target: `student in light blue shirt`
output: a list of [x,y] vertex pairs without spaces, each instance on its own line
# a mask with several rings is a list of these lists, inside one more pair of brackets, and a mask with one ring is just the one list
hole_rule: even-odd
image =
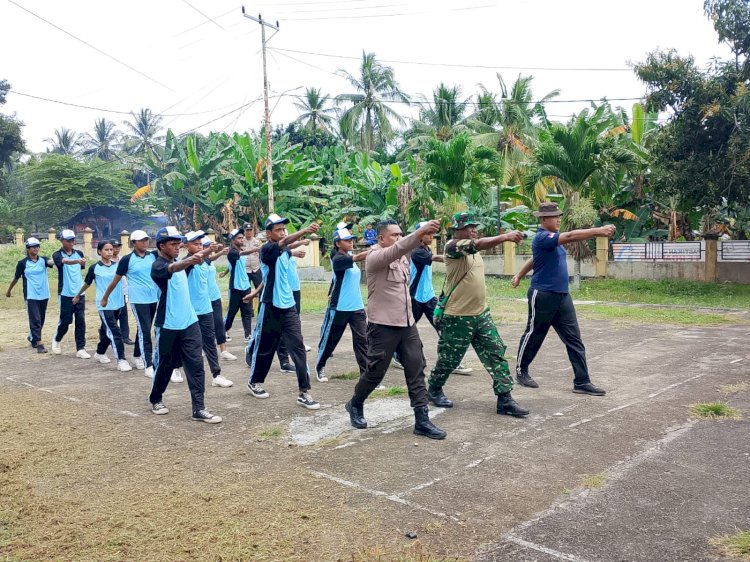
[[77,294],[83,282],[82,271],[85,267],[87,260],[84,256],[83,252],[74,248],[76,236],[72,230],[64,229],[60,235],[61,249],[53,253],[52,258],[58,271],[58,289],[60,313],[59,321],[53,338],[51,350],[55,354],[62,354],[62,348],[61,343],[68,330],[71,323],[75,320],[75,331],[76,357],[86,359],[91,357],[85,349],[86,339],[85,306],[85,295],[81,296],[76,305],[72,303],[73,297]]
[[24,300],[26,305],[29,322],[29,332],[27,339],[39,354],[48,353],[41,341],[41,334],[45,321],[47,307],[50,295],[47,273],[47,268],[53,267],[54,263],[52,259],[39,255],[40,243],[38,239],[32,237],[26,240],[26,257],[20,260],[17,264],[14,277],[5,295],[9,298],[12,296],[12,290],[18,281],[22,278]]
[[116,273],[117,265],[112,259],[114,251],[112,242],[105,240],[98,243],[97,250],[100,260],[90,266],[83,284],[73,299],[73,305],[77,304],[81,297],[93,282],[96,286],[96,304],[101,320],[101,325],[99,331],[99,340],[94,358],[101,363],[110,363],[110,359],[106,355],[107,348],[111,345],[117,364],[117,369],[124,372],[133,370],[131,366],[125,358],[123,341],[119,326],[119,320],[124,304],[124,296],[121,284],[112,292],[107,301],[103,303],[102,299]]
[[[246,256],[252,253],[257,253],[261,250],[258,246],[250,249],[244,249],[245,243],[244,231],[235,228],[229,233],[230,247],[227,257],[229,264],[229,300],[227,313],[224,326],[227,334],[231,328],[235,317],[238,311],[240,312],[244,333],[244,338],[247,342],[252,332],[252,323],[253,311],[252,304],[242,299],[251,291],[251,285],[246,268]],[[231,341],[228,336],[226,341]]]
[[[214,330],[216,343],[219,347],[220,352],[219,354],[220,358],[229,361],[234,361],[238,358],[228,351],[226,347],[227,338],[224,326],[224,317],[222,307],[222,295],[216,279],[217,273],[216,267],[213,262],[220,257],[228,253],[230,247],[223,247],[220,251],[213,253],[206,258],[205,262],[208,268],[208,279],[209,295],[211,300],[214,323]],[[212,241],[206,237],[202,239],[204,249],[210,247]]]
[[321,329],[321,338],[318,348],[318,357],[316,363],[316,379],[322,383],[328,380],[325,371],[325,365],[338,344],[347,326],[351,329],[354,353],[361,375],[365,374],[367,363],[367,321],[360,289],[361,272],[357,263],[365,260],[368,252],[363,252],[356,255],[351,255],[355,237],[347,228],[335,230],[333,238],[337,251],[332,260],[332,268],[334,279],[327,309]]

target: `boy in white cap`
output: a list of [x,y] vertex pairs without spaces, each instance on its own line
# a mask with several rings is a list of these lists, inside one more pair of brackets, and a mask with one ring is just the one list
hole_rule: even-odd
[[[232,326],[235,317],[238,311],[240,312],[244,333],[244,338],[247,342],[252,331],[252,323],[253,309],[251,304],[242,300],[251,290],[250,281],[246,268],[246,258],[249,254],[259,252],[259,247],[244,250],[245,240],[243,230],[235,229],[229,233],[230,247],[227,257],[229,264],[229,300],[227,314],[225,320],[225,331],[228,333]],[[226,341],[230,341],[229,336]]]
[[287,236],[286,225],[289,220],[272,213],[265,222],[267,241],[263,246],[260,253],[263,276],[263,282],[257,324],[246,350],[246,361],[250,367],[250,376],[247,387],[254,397],[264,399],[270,396],[262,386],[266,378],[279,343],[282,338],[295,366],[298,380],[299,394],[297,400],[299,405],[308,409],[320,409],[319,403],[313,399],[309,392],[310,380],[302,334],[300,319],[290,284],[288,271],[291,257],[289,246],[304,236],[318,231],[319,225],[314,223]]
[[39,354],[48,353],[41,341],[41,333],[44,325],[50,293],[46,269],[54,266],[53,260],[39,255],[40,243],[38,239],[31,237],[25,242],[26,252],[26,257],[20,260],[17,264],[14,278],[7,290],[6,295],[9,299],[12,295],[12,290],[18,281],[22,278],[24,300],[26,305],[29,322],[29,334],[26,338]]
[[213,310],[209,290],[209,267],[206,262],[208,255],[204,252],[214,253],[222,249],[223,245],[213,244],[204,249],[203,240],[206,236],[203,230],[189,232],[185,236],[185,244],[189,257],[201,253],[203,257],[200,263],[188,266],[185,270],[188,280],[188,284],[191,302],[197,316],[202,338],[202,348],[209,365],[213,377],[212,386],[217,387],[231,387],[234,383],[222,376],[217,352]]
[[58,325],[52,341],[52,352],[56,354],[62,354],[61,343],[75,317],[75,341],[77,352],[75,357],[87,359],[92,356],[85,350],[86,338],[85,309],[85,295],[74,305],[72,301],[78,292],[83,282],[82,272],[86,264],[86,259],[81,251],[74,249],[76,235],[72,230],[66,229],[60,234],[61,249],[53,253],[52,259],[58,270],[58,287],[60,314]]
[[191,303],[187,277],[185,271],[188,267],[200,264],[211,251],[209,248],[180,260],[177,259],[182,241],[182,235],[174,226],[167,226],[157,230],[156,241],[158,256],[152,266],[151,274],[160,291],[155,320],[156,348],[155,355],[155,372],[149,400],[153,414],[159,415],[169,414],[169,410],[161,399],[168,385],[173,369],[181,364],[185,370],[192,403],[192,420],[214,424],[222,422],[222,418],[209,412],[204,405],[205,376],[202,352],[202,338],[197,316]]
[[149,378],[153,378],[153,348],[151,331],[158,298],[158,289],[151,276],[151,267],[156,259],[157,251],[149,251],[150,238],[144,230],[136,230],[129,236],[133,251],[121,258],[117,265],[116,273],[101,299],[102,305],[107,306],[109,297],[115,289],[122,278],[126,276],[129,281],[127,290],[129,295],[129,303],[136,321],[137,331],[133,357],[136,368],[145,370],[144,375]]

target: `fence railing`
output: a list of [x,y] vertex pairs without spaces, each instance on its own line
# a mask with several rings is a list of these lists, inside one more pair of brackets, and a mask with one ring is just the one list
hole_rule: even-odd
[[636,243],[612,243],[612,257],[614,261],[654,261],[661,262],[690,261],[704,261],[705,248],[702,241],[696,242],[658,242]]
[[750,262],[750,241],[746,240],[728,240],[724,241],[721,241],[718,253],[718,261],[729,262]]

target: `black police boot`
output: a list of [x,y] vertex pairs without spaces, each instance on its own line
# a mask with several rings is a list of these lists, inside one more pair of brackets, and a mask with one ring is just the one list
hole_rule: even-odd
[[573,391],[575,393],[583,394],[587,394],[595,396],[603,396],[607,393],[604,389],[600,388],[589,382],[579,385],[574,384]]
[[510,415],[516,417],[524,417],[529,414],[529,410],[521,407],[512,397],[510,392],[501,393],[497,398],[497,413],[499,414]]
[[527,373],[516,373],[516,379],[519,384],[526,387],[533,388],[538,388],[539,386],[537,382]]
[[438,440],[446,438],[447,433],[437,427],[430,421],[428,413],[428,406],[414,408],[415,416],[415,421],[414,434],[419,435]]
[[429,386],[428,391],[429,401],[433,403],[435,406],[445,408],[453,408],[453,402],[447,398],[443,392],[442,387],[437,387]]
[[345,409],[349,412],[351,425],[357,429],[367,429],[367,422],[364,416],[363,408],[362,404],[358,405],[354,404],[353,400],[351,400],[345,404]]

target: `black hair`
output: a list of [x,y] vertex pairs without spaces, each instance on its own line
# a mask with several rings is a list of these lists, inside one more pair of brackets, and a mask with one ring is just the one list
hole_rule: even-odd
[[389,226],[398,225],[398,223],[394,220],[384,220],[377,223],[376,227],[377,235],[379,236],[383,234]]
[[108,244],[113,245],[111,240],[100,240],[97,245],[97,254],[101,255],[101,250]]

